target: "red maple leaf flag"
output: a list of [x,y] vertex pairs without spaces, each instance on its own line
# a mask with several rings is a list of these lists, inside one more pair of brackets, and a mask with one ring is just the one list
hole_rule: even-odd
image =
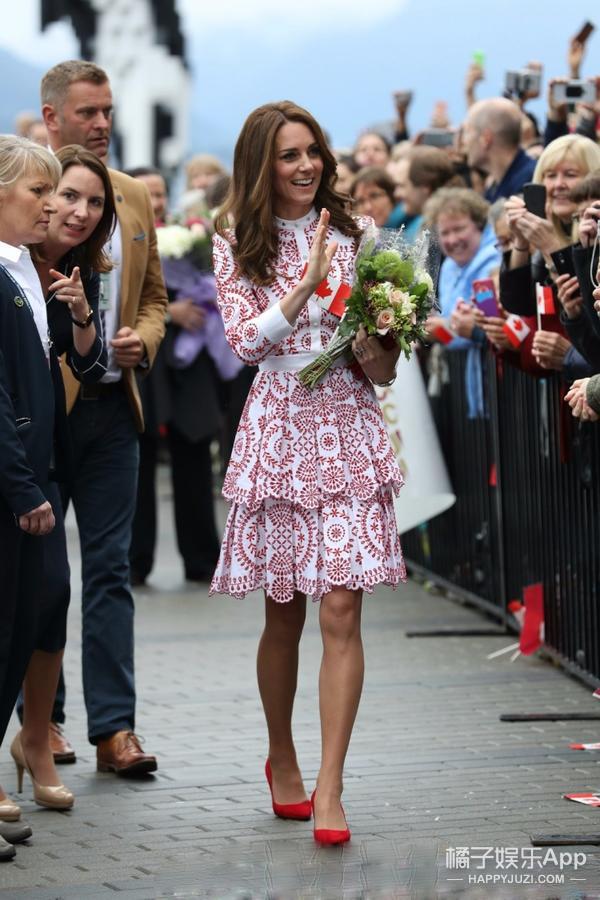
[[553,292],[551,286],[543,285],[539,283],[536,283],[536,293],[537,307],[540,315],[548,315],[555,314],[555,309]]
[[[318,300],[320,307],[340,318],[343,316],[346,306],[346,301],[351,295],[352,289],[349,284],[331,278],[327,281],[328,293],[326,297]],[[331,300],[328,298],[333,295]]]
[[332,290],[327,279],[324,279],[317,287],[314,292],[315,296],[324,299],[332,295]]
[[531,330],[521,317],[517,315],[511,314],[505,321],[502,327],[504,332],[512,346],[517,350],[520,345],[525,339]]
[[519,644],[519,649],[523,655],[530,655],[542,646],[544,634],[544,607],[543,586],[541,582],[523,587],[523,599],[525,610]]
[[[316,288],[313,295],[320,307],[341,319],[345,311],[346,300],[350,297],[352,290],[351,285],[332,277],[326,277]],[[302,277],[304,276],[307,266],[305,266],[302,272]]]

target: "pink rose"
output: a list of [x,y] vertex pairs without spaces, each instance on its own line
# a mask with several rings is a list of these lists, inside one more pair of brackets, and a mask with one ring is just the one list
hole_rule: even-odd
[[377,317],[376,324],[377,334],[384,335],[388,333],[394,321],[394,313],[393,309],[388,307],[380,312]]

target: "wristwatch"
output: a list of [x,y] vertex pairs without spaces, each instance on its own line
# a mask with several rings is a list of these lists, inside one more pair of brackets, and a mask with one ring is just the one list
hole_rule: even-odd
[[86,329],[92,324],[94,315],[92,310],[90,309],[87,315],[83,321],[79,321],[71,316],[71,320],[74,325],[82,329]]

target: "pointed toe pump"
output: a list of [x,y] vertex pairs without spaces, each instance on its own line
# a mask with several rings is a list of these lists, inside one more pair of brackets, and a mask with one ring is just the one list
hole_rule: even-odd
[[[313,832],[315,841],[324,846],[331,846],[343,844],[349,841],[351,837],[351,833],[347,826],[345,829],[328,829],[315,827]],[[312,810],[313,818],[315,814],[314,805],[316,790],[312,794],[310,802]],[[342,805],[342,811],[345,820],[344,810]]]
[[281,804],[276,802],[273,794],[271,765],[268,758],[265,765],[265,774],[269,787],[271,795],[273,812],[278,817],[283,819],[300,820],[310,820],[312,813],[311,801],[306,800],[299,803],[287,804]]
[[75,798],[72,792],[62,784],[47,786],[39,784],[36,780],[25,758],[19,734],[17,734],[13,740],[10,748],[10,752],[17,768],[18,788],[20,794],[22,791],[24,770],[28,772],[33,786],[34,800],[40,806],[51,809],[60,810],[68,810],[73,807]]

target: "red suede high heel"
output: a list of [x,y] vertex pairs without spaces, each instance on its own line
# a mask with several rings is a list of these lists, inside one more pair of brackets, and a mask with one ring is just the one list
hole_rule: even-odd
[[[322,845],[337,845],[345,843],[349,841],[351,837],[351,832],[347,827],[342,830],[315,828],[314,829],[314,840]],[[313,817],[315,816],[314,801],[316,788],[311,797],[311,806]],[[342,811],[345,820],[344,810],[342,805]]]
[[268,758],[265,765],[265,773],[271,794],[273,811],[276,816],[283,819],[301,820],[305,821],[311,819],[312,811],[312,805],[310,801],[306,800],[299,803],[287,804],[280,804],[275,801],[273,793],[272,780],[272,774],[270,762]]

